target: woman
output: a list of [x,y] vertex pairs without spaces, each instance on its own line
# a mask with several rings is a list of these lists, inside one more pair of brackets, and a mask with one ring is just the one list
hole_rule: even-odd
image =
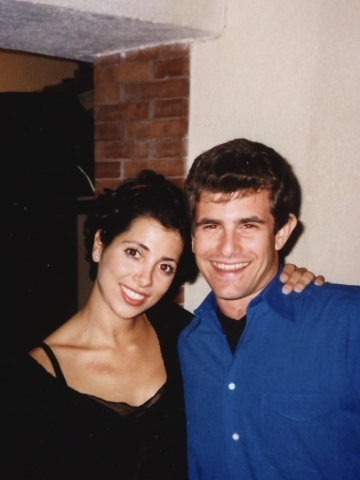
[[166,480],[186,479],[185,421],[181,375],[177,353],[177,336],[191,318],[191,314],[170,301],[181,284],[195,279],[197,271],[191,251],[190,233],[185,200],[180,189],[152,171],[143,171],[135,179],[125,182],[115,191],[107,190],[96,199],[94,212],[88,218],[85,228],[87,253],[94,285],[86,305],[24,358],[15,360],[11,374],[3,382],[3,393],[6,406],[2,432],[8,449],[3,464],[3,478],[50,479],[127,479]]

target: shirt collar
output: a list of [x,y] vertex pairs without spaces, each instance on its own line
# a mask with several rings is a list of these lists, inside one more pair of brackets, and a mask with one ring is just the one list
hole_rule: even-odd
[[282,288],[283,284],[279,278],[282,272],[283,268],[281,265],[273,280],[249,303],[247,310],[247,314],[254,308],[258,306],[262,303],[266,305],[279,316],[285,320],[294,322],[296,321],[294,296],[299,294],[292,292],[286,295],[282,292]]
[[[266,305],[273,311],[286,320],[295,321],[294,295],[298,295],[293,292],[287,295],[282,292],[283,283],[278,280],[283,269],[281,265],[273,280],[249,303],[247,310],[247,314],[254,308],[262,304]],[[197,318],[207,313],[214,312],[218,306],[214,293],[210,292],[198,308],[194,312]]]

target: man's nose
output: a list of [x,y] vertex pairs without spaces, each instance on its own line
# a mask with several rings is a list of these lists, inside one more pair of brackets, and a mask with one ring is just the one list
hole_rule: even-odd
[[235,231],[224,231],[220,241],[220,246],[219,244],[221,254],[225,257],[230,257],[242,250],[241,249],[241,243],[239,238]]

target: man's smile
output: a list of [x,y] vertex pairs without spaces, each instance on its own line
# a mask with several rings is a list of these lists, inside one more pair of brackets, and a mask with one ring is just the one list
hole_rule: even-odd
[[211,263],[216,269],[220,270],[229,271],[233,271],[237,270],[242,269],[248,266],[250,262],[246,262],[229,264],[217,262],[211,262]]

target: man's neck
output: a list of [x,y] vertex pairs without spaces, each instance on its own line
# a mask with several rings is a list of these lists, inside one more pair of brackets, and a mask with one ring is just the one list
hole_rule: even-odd
[[218,306],[222,313],[228,317],[233,319],[238,320],[245,316],[247,307],[250,302],[257,294],[255,294],[251,297],[248,297],[243,299],[231,300],[227,300],[219,298],[216,298]]
[[[238,320],[245,316],[247,308],[252,299],[259,295],[262,291],[270,282],[268,282],[265,286],[253,294],[242,298],[230,300],[217,297],[216,298],[218,306],[222,313],[228,317],[233,319]],[[270,281],[274,278],[274,275]]]

